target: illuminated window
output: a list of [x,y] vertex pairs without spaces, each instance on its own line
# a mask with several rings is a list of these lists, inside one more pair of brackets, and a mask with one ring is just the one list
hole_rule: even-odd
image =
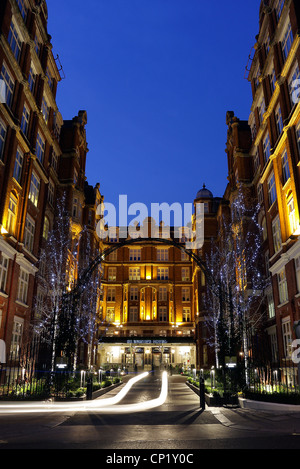
[[279,298],[280,304],[284,303],[288,301],[288,295],[287,284],[285,270],[284,268],[278,275],[277,273],[278,284],[279,294]]
[[190,308],[183,308],[183,322],[190,322],[191,320],[191,315]]
[[291,27],[291,26],[290,22],[287,26],[284,36],[284,37],[281,44],[282,44],[282,48],[283,56],[284,60],[286,60],[290,51],[293,41],[293,35]]
[[140,280],[140,268],[129,268],[129,280]]
[[21,148],[17,148],[14,170],[13,175],[14,178],[20,185],[21,181],[22,171],[24,156],[23,152],[19,149]]
[[283,185],[287,182],[290,177],[290,173],[288,159],[287,151],[285,150],[282,157],[282,171],[283,181]]
[[29,280],[29,273],[24,270],[21,267],[20,272],[18,286],[17,300],[25,304],[27,303],[28,290]]
[[289,95],[290,97],[291,105],[293,108],[293,105],[298,103],[299,102],[299,98],[300,78],[300,72],[298,64],[296,64],[288,80]]
[[268,191],[269,201],[269,205],[272,206],[273,204],[277,199],[276,187],[275,182],[275,177],[273,172],[272,174],[268,180]]
[[23,324],[24,322],[22,318],[19,318],[15,316],[14,318],[12,334],[11,339],[10,354],[12,354],[13,355],[12,359],[14,356],[13,354],[17,355],[20,351],[21,346],[22,342],[23,328]]
[[7,224],[6,228],[9,233],[13,234],[15,229],[16,220],[17,212],[17,199],[11,194],[10,196],[8,209]]
[[168,280],[169,276],[169,272],[168,268],[158,268],[157,271],[157,279],[160,280]]
[[297,223],[295,207],[294,200],[292,196],[288,201],[287,205],[288,207],[288,213],[289,223],[291,231],[291,233],[294,233],[296,231],[297,227]]
[[10,27],[8,38],[8,42],[15,57],[18,62],[19,60],[21,51],[22,43],[20,36],[13,21],[12,20]]
[[43,237],[46,241],[48,239],[50,226],[49,220],[46,216],[44,219],[43,230]]
[[110,323],[115,321],[115,308],[113,307],[108,307],[106,310],[106,322]]
[[282,243],[281,233],[281,229],[279,217],[278,215],[272,222],[272,227],[273,241],[275,253],[279,251],[281,249]]
[[268,313],[269,319],[274,318],[275,316],[275,309],[273,295],[271,291],[267,296],[268,308]]
[[285,358],[290,358],[291,356],[292,335],[291,330],[291,326],[290,319],[286,320],[285,319],[282,323],[282,330],[283,340],[284,346]]
[[29,193],[29,199],[37,208],[38,204],[40,188],[40,181],[36,174],[33,171],[31,178],[31,183]]
[[116,281],[116,269],[115,267],[112,267],[108,268],[108,281]]
[[47,102],[44,96],[42,100],[42,104],[41,108],[42,114],[46,123],[48,123],[50,108],[50,107]]
[[6,291],[7,277],[8,273],[9,259],[2,253],[1,252],[0,259],[0,291],[4,292]]
[[3,63],[1,72],[0,79],[2,79],[5,85],[5,103],[10,107],[12,103],[12,99],[14,90],[14,80],[12,77],[5,64]]
[[33,251],[34,241],[35,227],[35,223],[33,219],[28,215],[27,214],[26,218],[24,234],[24,246],[27,250],[31,252]]
[[190,279],[190,275],[189,268],[184,267],[181,269],[182,273],[182,281],[189,281]]

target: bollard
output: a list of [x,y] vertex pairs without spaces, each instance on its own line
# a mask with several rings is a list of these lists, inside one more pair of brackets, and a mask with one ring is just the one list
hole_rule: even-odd
[[199,378],[199,388],[200,404],[200,408],[203,410],[205,410],[205,389],[204,380],[203,378]]
[[86,399],[88,400],[92,400],[92,394],[93,386],[92,379],[90,378],[88,378],[87,384]]

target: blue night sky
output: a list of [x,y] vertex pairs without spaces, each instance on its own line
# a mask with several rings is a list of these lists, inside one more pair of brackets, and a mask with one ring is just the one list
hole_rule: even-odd
[[89,148],[86,171],[88,182],[93,185],[100,182],[105,201],[117,204],[119,194],[128,194],[128,205],[135,202],[152,203],[191,203],[204,182],[215,196],[223,196],[227,181],[227,163],[225,147],[227,129],[225,119],[227,110],[234,111],[239,118],[247,120],[250,114],[251,98],[250,84],[245,78],[245,68],[258,31],[258,24],[260,0],[206,0],[81,0],[48,0],[48,31],[52,38],[54,57],[58,54],[66,77],[58,86],[57,103],[64,119],[71,119],[82,109],[88,113],[87,137]]

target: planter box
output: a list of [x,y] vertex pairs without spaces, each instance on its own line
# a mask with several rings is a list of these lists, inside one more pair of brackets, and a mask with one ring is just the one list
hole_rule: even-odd
[[101,396],[109,391],[114,389],[124,383],[120,382],[119,383],[113,384],[110,386],[105,387],[93,392],[92,395],[92,399],[95,399]]
[[[205,393],[205,401],[208,406],[215,407],[219,407],[225,405],[239,405],[238,398],[237,396],[231,396],[226,399],[224,397],[218,396],[214,396],[210,394]],[[200,393],[199,388],[187,381],[186,384],[200,397]]]

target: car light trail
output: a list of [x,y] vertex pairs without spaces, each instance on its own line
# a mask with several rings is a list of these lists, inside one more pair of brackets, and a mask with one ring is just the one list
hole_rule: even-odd
[[134,384],[148,376],[148,371],[131,379],[128,382],[116,396],[102,400],[86,401],[83,403],[45,403],[33,404],[29,403],[23,404],[8,404],[0,405],[0,414],[7,414],[11,413],[15,414],[28,413],[40,413],[63,412],[81,412],[96,411],[108,413],[126,413],[144,411],[162,405],[166,400],[168,392],[168,385],[167,372],[163,372],[162,377],[162,384],[160,396],[158,398],[144,402],[134,404],[122,405],[117,405],[126,395]]

